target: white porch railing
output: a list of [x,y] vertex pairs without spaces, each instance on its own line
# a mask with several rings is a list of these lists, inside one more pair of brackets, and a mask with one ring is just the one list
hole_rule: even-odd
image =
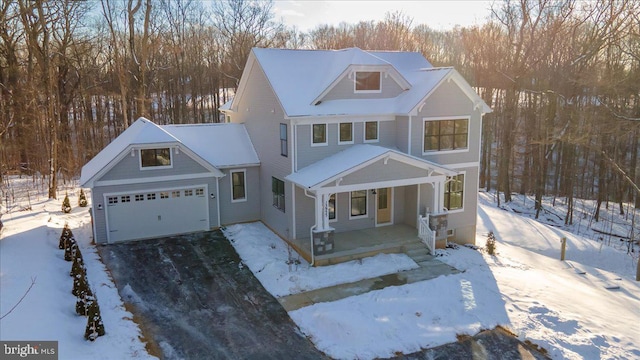
[[425,216],[420,215],[418,220],[419,224],[419,233],[418,235],[421,240],[427,247],[431,255],[435,254],[436,242],[436,231],[430,229],[429,224],[429,216],[428,214]]

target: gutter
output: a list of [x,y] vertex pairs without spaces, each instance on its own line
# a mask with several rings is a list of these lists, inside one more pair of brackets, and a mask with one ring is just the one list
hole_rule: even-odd
[[[317,224],[314,224],[310,229],[310,240],[311,260],[311,266],[315,266],[315,259],[313,243],[313,230],[317,229]],[[305,196],[314,199],[314,203],[318,199],[314,196],[309,194],[307,189],[305,187],[304,192]]]

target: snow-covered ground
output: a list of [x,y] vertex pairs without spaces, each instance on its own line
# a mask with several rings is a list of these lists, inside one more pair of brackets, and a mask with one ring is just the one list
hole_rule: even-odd
[[331,286],[360,280],[417,268],[417,264],[405,254],[380,254],[376,256],[331,266],[317,267],[312,267],[274,233],[261,223],[231,225],[224,230],[224,234],[231,242],[242,259],[249,264],[251,270],[267,290],[275,297],[279,297]]
[[[492,195],[480,192],[477,244],[483,246],[488,232],[493,231],[497,238],[497,256],[491,256],[482,251],[464,247],[439,251],[440,259],[464,272],[417,283],[387,288],[333,302],[316,304],[289,313],[320,350],[335,358],[360,358],[389,357],[401,352],[406,354],[456,340],[456,334],[471,334],[500,324],[548,350],[554,359],[640,359],[640,284],[634,280],[638,252],[628,255],[624,246],[611,247],[607,241],[598,241],[595,233],[584,233],[589,239],[566,232],[558,225],[551,227],[522,215],[528,211],[526,200],[519,206],[517,200],[500,209],[494,205]],[[0,209],[5,227],[0,236],[0,317],[16,304],[35,277],[36,284],[21,303],[0,322],[0,340],[59,340],[61,359],[103,358],[108,359],[149,358],[137,326],[131,319],[94,248],[90,243],[90,219],[86,208],[74,207],[72,214],[61,214],[60,201],[47,200],[25,180],[14,189],[30,187],[33,195],[9,202],[9,209]],[[263,225],[255,223],[230,226],[225,231],[245,263],[272,294],[277,297],[416,267],[415,263],[404,255],[385,255],[329,267],[311,268]],[[71,294],[70,263],[64,261],[56,245],[64,222],[69,223],[81,247],[88,269],[89,280],[98,298],[107,334],[91,343],[83,339],[86,318],[74,315],[75,298]],[[559,261],[561,236],[567,238],[566,262]],[[78,201],[70,184],[69,190],[72,205]],[[21,210],[30,204],[32,210]]]
[[[336,358],[356,358],[360,359],[395,356],[399,351],[406,354],[454,341],[458,334],[474,334],[481,330],[502,325],[514,331],[523,340],[529,340],[546,349],[551,357],[557,359],[625,359],[640,358],[640,283],[634,281],[637,257],[627,254],[625,250],[604,246],[602,241],[593,241],[495,207],[490,194],[481,192],[476,243],[483,247],[489,230],[497,236],[497,257],[466,247],[439,251],[439,259],[465,272],[413,284],[387,288],[333,302],[321,303],[290,312],[290,316],[319,349]],[[305,262],[291,267],[285,264],[291,258],[281,240],[261,224],[240,224],[227,228],[226,233],[242,258],[267,289],[276,296],[316,288],[315,280],[322,271],[331,272],[338,267],[310,268]],[[340,265],[346,270],[334,272],[336,277],[349,276],[349,280],[371,276],[365,263],[352,262]],[[375,259],[380,274],[397,267],[397,261]],[[561,237],[567,237],[566,262],[559,261]],[[608,290],[613,285],[620,289]]]
[[[11,211],[2,215],[4,227],[0,236],[0,317],[0,340],[58,341],[60,359],[141,359],[153,358],[147,353],[144,343],[140,339],[141,334],[137,324],[132,321],[132,314],[125,309],[116,288],[99,258],[94,246],[90,244],[91,229],[88,208],[77,207],[77,194],[69,193],[73,211],[69,214],[62,214],[61,205],[65,192],[61,191],[59,200],[47,200],[38,189],[38,184],[31,183],[30,179],[13,179],[11,192],[20,200],[3,202],[8,205]],[[87,269],[87,276],[99,304],[106,334],[92,343],[83,339],[88,318],[76,315],[75,308],[76,297],[71,294],[72,278],[68,275],[72,264],[64,260],[63,251],[58,249],[58,243],[62,228],[65,223],[69,224],[80,247]],[[35,284],[20,303],[21,298],[34,279]],[[28,189],[31,194],[28,200],[25,194]],[[20,210],[30,206],[32,210]]]

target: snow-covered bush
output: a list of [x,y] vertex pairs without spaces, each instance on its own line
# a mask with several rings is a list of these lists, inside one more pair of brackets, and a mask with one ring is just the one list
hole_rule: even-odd
[[89,304],[88,309],[88,317],[87,324],[84,336],[86,340],[93,341],[98,337],[105,335],[105,331],[103,322],[100,314],[100,310],[98,304],[97,299],[94,298]]
[[65,246],[65,250],[64,257],[65,261],[73,261],[73,257],[74,253],[77,249],[77,243],[73,235],[71,237],[67,239]]
[[80,189],[80,192],[78,201],[78,205],[81,207],[86,207],[88,204],[86,196],[83,190],[84,189]]
[[69,228],[68,224],[65,224],[62,231],[59,241],[59,249],[65,249],[66,247],[66,243],[69,239],[73,237],[73,235],[70,228]]
[[74,277],[76,275],[82,273],[86,273],[86,269],[82,255],[80,251],[79,247],[75,246],[75,251],[72,250],[73,257],[73,261],[70,273],[70,276]]
[[69,197],[68,199],[68,194],[66,194],[64,199],[62,205],[61,209],[63,213],[70,213],[71,211],[71,207]]
[[496,239],[494,234],[493,231],[490,231],[487,237],[486,245],[485,245],[487,253],[490,255],[494,256],[495,255],[496,245]]
[[93,301],[95,303],[95,298],[90,288],[87,288],[87,291],[82,292],[77,298],[76,305],[76,314],[83,316],[88,316],[90,307]]
[[85,271],[81,271],[81,273],[75,275],[73,279],[73,283],[72,294],[78,297],[84,292],[86,292],[90,291],[88,281],[86,277],[86,273]]

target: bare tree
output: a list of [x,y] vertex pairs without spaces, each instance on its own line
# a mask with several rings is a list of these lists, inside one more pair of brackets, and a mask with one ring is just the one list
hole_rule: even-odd
[[246,61],[252,48],[258,46],[270,47],[273,43],[274,36],[283,30],[283,26],[272,20],[272,13],[273,1],[258,2],[246,0],[222,0],[213,2],[212,11],[215,20],[215,24],[219,29],[224,42],[224,62],[223,73],[234,82],[233,87],[237,87]]

